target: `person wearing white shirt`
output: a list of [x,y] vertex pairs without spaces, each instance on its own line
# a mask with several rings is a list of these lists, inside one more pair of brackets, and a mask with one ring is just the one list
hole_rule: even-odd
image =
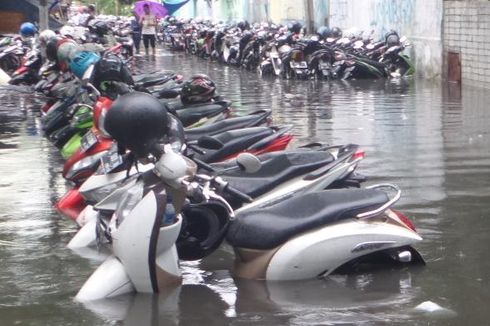
[[151,14],[149,6],[146,4],[143,6],[144,10],[144,15],[141,16],[139,22],[142,28],[142,34],[143,42],[145,49],[146,55],[148,55],[148,49],[151,44],[152,50],[152,54],[155,55],[155,48],[156,32],[157,20],[155,15]]

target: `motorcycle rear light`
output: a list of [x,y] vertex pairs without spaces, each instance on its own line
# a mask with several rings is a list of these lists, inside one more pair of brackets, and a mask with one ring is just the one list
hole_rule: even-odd
[[365,151],[361,150],[359,150],[355,152],[353,156],[353,160],[362,159],[364,159],[366,156]]
[[417,232],[414,224],[406,215],[399,211],[395,210],[392,209],[392,210],[403,223],[409,228],[415,232]]

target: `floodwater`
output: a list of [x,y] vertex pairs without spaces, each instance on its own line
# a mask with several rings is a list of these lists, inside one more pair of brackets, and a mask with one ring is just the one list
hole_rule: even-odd
[[[204,262],[183,264],[184,285],[165,295],[130,295],[114,300],[85,305],[73,301],[75,294],[103,258],[102,254],[86,252],[75,253],[64,247],[76,231],[75,225],[51,207],[65,192],[68,186],[61,177],[62,159],[56,149],[39,134],[40,120],[37,113],[25,108],[37,99],[25,88],[0,88],[0,325],[158,325],[390,325],[394,324],[447,325],[482,325],[488,323],[490,296],[490,126],[489,91],[474,89],[452,89],[438,83],[418,80],[346,82],[287,81],[276,79],[261,79],[258,75],[179,54],[165,52],[150,60],[139,58],[138,66],[142,71],[157,68],[173,69],[189,76],[193,73],[206,73],[215,80],[221,93],[233,101],[235,112],[244,113],[265,108],[272,109],[275,124],[294,124],[295,145],[316,141],[331,143],[359,143],[368,155],[358,170],[371,178],[369,183],[396,183],[404,192],[397,206],[413,220],[425,240],[417,247],[427,261],[426,267],[382,271],[301,282],[270,283],[234,280],[226,269],[233,261],[225,254],[217,255]],[[430,313],[417,311],[415,307],[429,300],[445,309]]]

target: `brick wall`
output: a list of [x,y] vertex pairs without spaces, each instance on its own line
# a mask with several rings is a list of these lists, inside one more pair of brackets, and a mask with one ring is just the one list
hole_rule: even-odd
[[461,66],[461,80],[463,84],[490,88],[490,1],[465,0],[465,1],[445,0],[444,5],[443,36],[443,63],[443,75],[447,78],[450,71],[455,72],[454,67],[456,63],[452,59],[448,65],[448,57],[454,57],[454,54],[458,54]]

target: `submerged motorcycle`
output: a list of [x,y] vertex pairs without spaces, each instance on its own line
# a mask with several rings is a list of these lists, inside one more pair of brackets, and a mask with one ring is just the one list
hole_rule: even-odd
[[[405,215],[391,208],[400,197],[401,191],[394,185],[378,185],[363,189],[327,190],[299,195],[274,203],[270,203],[236,214],[221,194],[226,194],[244,202],[252,201],[249,196],[231,186],[219,176],[193,175],[193,164],[167,146],[145,181],[128,189],[121,200],[113,217],[113,228],[110,233],[114,255],[108,258],[87,281],[76,296],[78,301],[89,301],[111,297],[136,290],[140,292],[163,292],[181,283],[177,247],[183,245],[200,251],[193,259],[202,258],[213,252],[225,238],[235,251],[236,261],[233,270],[234,275],[244,278],[281,281],[306,279],[326,276],[349,264],[370,263],[381,256],[399,264],[423,263],[422,256],[411,246],[422,240],[412,223]],[[200,218],[213,222],[206,231],[214,235],[207,238],[205,243],[200,243],[201,228],[194,229],[187,224]],[[183,208],[183,191],[190,200],[193,211],[187,213]],[[179,236],[186,232],[189,236],[179,244]],[[382,189],[391,189],[394,195],[390,196],[390,192]]]

